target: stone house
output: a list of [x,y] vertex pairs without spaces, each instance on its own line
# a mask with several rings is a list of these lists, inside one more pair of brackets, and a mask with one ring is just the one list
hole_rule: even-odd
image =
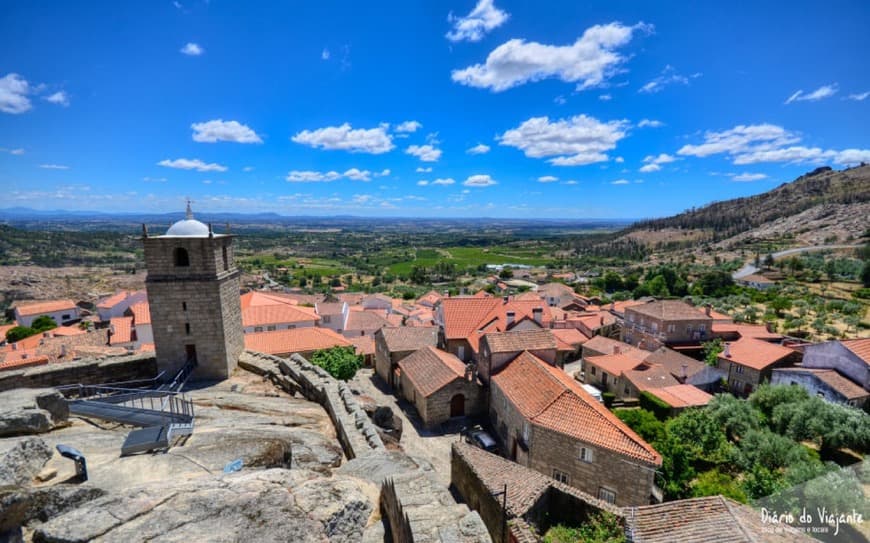
[[652,351],[663,345],[682,345],[699,344],[710,339],[714,319],[710,314],[679,300],[660,300],[626,307],[621,339],[625,342]]
[[480,339],[485,333],[546,328],[551,328],[552,315],[549,307],[540,300],[516,300],[506,296],[502,298],[445,298],[436,307],[436,322],[441,330],[440,346],[445,350],[454,354],[460,359],[466,362],[477,359]]
[[848,405],[854,407],[863,408],[867,403],[870,393],[833,369],[811,368],[803,367],[799,368],[779,368],[772,371],[771,384],[785,384],[801,386],[807,390],[810,395],[822,397],[826,401]]
[[349,309],[347,302],[319,302],[315,304],[315,310],[320,319],[319,326],[330,329],[335,332],[341,334],[344,330],[346,320]]
[[484,397],[481,384],[474,374],[472,369],[454,355],[440,350],[431,345],[415,352],[399,361],[398,366],[400,377],[400,394],[408,401],[413,404],[426,427],[432,427],[457,417],[472,416],[482,411]]
[[745,397],[752,393],[760,384],[771,381],[773,368],[797,365],[801,360],[801,352],[789,348],[753,338],[742,338],[738,341],[725,343],[724,350],[718,357],[717,367],[727,373],[727,383],[730,391],[739,397]]
[[481,340],[477,367],[480,378],[485,383],[489,383],[491,375],[495,374],[508,363],[524,351],[527,351],[551,365],[556,365],[558,348],[556,340],[551,330],[545,329],[532,329],[490,333],[485,334]]
[[803,368],[833,369],[865,389],[870,391],[870,338],[832,341],[813,345],[806,346],[804,351]]
[[645,357],[645,361],[654,364],[659,364],[668,370],[680,383],[692,385],[707,392],[714,393],[719,391],[721,384],[727,377],[727,373],[720,368],[711,366],[666,347],[662,347]]
[[660,492],[654,485],[654,472],[661,464],[662,458],[654,449],[584,390],[580,385],[561,370],[527,352],[524,352],[491,377],[489,413],[498,438],[510,458],[519,463],[606,501],[620,506],[648,504],[660,500]]
[[761,275],[755,274],[751,274],[734,280],[737,284],[759,290],[766,290],[775,286],[776,286],[776,282]]
[[382,380],[393,387],[398,387],[399,383],[396,379],[396,370],[400,361],[414,352],[429,346],[438,346],[438,332],[437,328],[413,327],[396,327],[394,328],[382,328],[375,332],[374,336],[375,346],[375,371]]

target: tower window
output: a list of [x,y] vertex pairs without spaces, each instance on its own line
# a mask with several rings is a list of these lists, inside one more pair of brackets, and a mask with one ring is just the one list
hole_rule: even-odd
[[228,270],[228,254],[227,247],[223,245],[222,250],[223,266],[225,271]]
[[182,309],[183,311],[187,311],[187,306],[186,302],[182,302]]
[[188,267],[190,264],[189,255],[186,249],[178,247],[174,249],[173,253],[174,261],[176,267]]
[[188,336],[190,333],[190,323],[185,323],[185,332]]

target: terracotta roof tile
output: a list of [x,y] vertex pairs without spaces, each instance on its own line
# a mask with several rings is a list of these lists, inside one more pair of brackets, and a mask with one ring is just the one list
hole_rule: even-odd
[[115,317],[110,319],[110,328],[113,327],[114,333],[111,338],[112,345],[132,342],[133,317]]
[[593,398],[573,379],[560,369],[551,366],[525,351],[492,377],[492,381],[510,400],[525,418],[538,425],[600,447],[655,465],[661,465],[661,456],[648,444],[601,404]]
[[861,339],[845,340],[841,341],[842,345],[851,351],[869,365],[870,365],[870,337]]
[[624,372],[624,377],[633,384],[640,391],[647,391],[680,384],[671,374],[667,369],[659,365],[649,365],[645,364],[639,368],[630,370]]
[[713,396],[702,390],[692,385],[686,384],[677,384],[649,390],[648,391],[672,407],[677,409],[691,407],[699,407],[707,405]]
[[466,365],[454,355],[440,350],[432,346],[428,346],[415,352],[399,361],[398,365],[403,375],[409,378],[417,392],[426,398],[457,379],[463,379],[466,371]]
[[447,339],[460,339],[465,338],[475,331],[480,323],[493,309],[497,305],[502,303],[501,299],[489,298],[447,298],[442,300],[441,307],[443,312],[445,335]]
[[375,354],[375,344],[373,336],[361,336],[359,337],[351,338],[350,342],[355,346],[357,354],[366,356]]
[[566,328],[564,329],[551,329],[552,333],[556,339],[559,350],[574,350],[590,339],[580,331],[573,328]]
[[714,335],[736,334],[740,337],[745,337],[768,340],[776,340],[784,338],[781,333],[769,332],[765,326],[760,325],[729,323],[713,323],[711,329]]
[[374,311],[366,310],[350,311],[345,325],[345,330],[350,331],[362,330],[372,333],[380,328],[393,326],[388,320]]
[[705,315],[703,310],[679,300],[660,300],[644,304],[635,305],[629,308],[632,312],[638,313],[653,318],[661,320],[692,320],[707,319],[711,318]]
[[649,352],[620,341],[599,335],[593,337],[583,344],[584,357],[591,355],[585,354],[590,352],[604,355],[609,354],[619,353],[643,361],[649,354]]
[[87,333],[87,331],[82,329],[77,326],[60,326],[55,328],[50,331],[53,337],[64,337],[81,335]]
[[719,355],[719,359],[728,362],[732,362],[758,370],[762,370],[794,353],[792,349],[757,339],[751,338],[742,338],[737,341],[726,343],[727,356],[725,350]]
[[395,328],[382,328],[379,332],[383,337],[388,350],[392,352],[414,351],[429,346],[436,346],[438,342],[438,332],[437,328],[419,328],[397,327]]
[[302,328],[272,331],[268,332],[251,333],[244,336],[246,349],[276,355],[284,355],[326,349],[337,346],[352,346],[351,342],[342,336],[326,328],[308,327]]
[[[122,290],[112,295],[101,300],[97,303],[97,307],[103,309],[111,309],[131,296],[137,294],[137,291],[135,291]],[[143,291],[138,291],[139,292],[145,292]]]
[[530,329],[528,330],[521,330],[504,332],[490,333],[485,334],[486,340],[492,353],[509,353],[514,352],[557,349],[557,344],[556,339],[550,329]]
[[244,327],[284,324],[292,324],[306,322],[315,322],[321,319],[312,308],[301,306],[294,300],[260,292],[250,292],[241,296],[242,322]]
[[135,325],[144,325],[151,324],[151,318],[149,302],[145,301],[131,305],[126,313],[129,313],[133,318]]
[[845,397],[847,399],[858,399],[870,396],[870,392],[842,375],[834,369],[789,367],[774,369],[774,373],[803,373],[812,374]]
[[585,357],[585,361],[600,368],[611,375],[618,376],[645,364],[643,361],[625,354],[612,354],[608,355],[590,356]]
[[71,300],[67,299],[65,300],[53,300],[30,303],[16,306],[18,314],[27,316],[48,314],[55,312],[76,309],[76,304]]
[[645,357],[645,361],[652,364],[658,364],[664,367],[674,376],[683,376],[683,367],[685,364],[685,375],[689,377],[704,370],[707,366],[703,363],[666,347],[662,347]]

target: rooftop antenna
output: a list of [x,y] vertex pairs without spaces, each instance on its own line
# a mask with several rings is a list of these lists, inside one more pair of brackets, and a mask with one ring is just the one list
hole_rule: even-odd
[[186,219],[188,220],[192,220],[193,218],[193,213],[191,207],[192,200],[189,197],[185,200],[187,201],[186,212]]

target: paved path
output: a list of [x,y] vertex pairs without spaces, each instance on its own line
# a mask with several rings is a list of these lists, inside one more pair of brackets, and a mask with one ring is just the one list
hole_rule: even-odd
[[437,481],[447,487],[450,483],[450,459],[451,443],[458,440],[462,422],[453,424],[443,432],[430,431],[423,428],[414,408],[404,400],[400,402],[390,393],[387,385],[369,367],[358,371],[354,379],[349,382],[352,389],[358,389],[363,394],[372,398],[377,404],[391,407],[394,413],[402,419],[403,433],[400,443],[405,452],[409,455],[429,461],[434,467]]
[[[795,248],[779,251],[772,254],[773,259],[777,259],[799,253],[824,250],[842,249],[857,248],[861,245],[822,245],[820,246],[814,246]],[[748,263],[740,269],[732,274],[732,279],[738,279],[755,273],[760,269],[750,263]]]

